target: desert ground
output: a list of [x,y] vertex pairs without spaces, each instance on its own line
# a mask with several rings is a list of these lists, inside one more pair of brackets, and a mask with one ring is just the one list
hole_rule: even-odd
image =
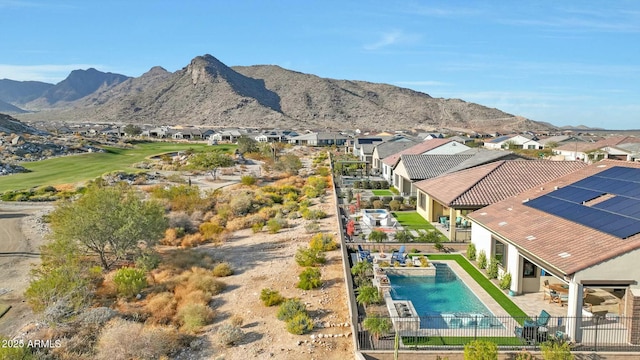
[[[346,293],[340,249],[327,252],[327,262],[321,269],[324,283],[320,289],[305,291],[297,288],[298,276],[302,268],[296,264],[294,257],[298,247],[307,246],[312,234],[306,233],[303,219],[289,221],[292,227],[280,230],[277,234],[260,233],[255,234],[249,229],[235,232],[223,245],[205,245],[194,249],[208,254],[217,260],[229,262],[234,270],[234,275],[223,279],[228,288],[213,299],[212,306],[217,314],[213,323],[206,328],[195,345],[177,355],[176,359],[340,359],[353,358],[353,339],[346,300]],[[33,314],[23,299],[23,293],[28,284],[30,265],[39,262],[39,246],[46,241],[46,227],[41,220],[42,215],[51,210],[53,205],[0,203],[0,304],[12,305],[11,309],[0,321],[0,335],[14,336],[31,323],[38,320],[37,314]],[[277,290],[285,297],[298,298],[306,303],[311,316],[316,320],[317,326],[311,333],[304,335],[293,335],[286,331],[285,323],[276,318],[277,307],[265,307],[259,299],[260,292],[264,287]],[[242,317],[245,336],[240,343],[227,349],[216,345],[216,329],[233,315]],[[326,202],[316,205],[328,214],[327,218],[320,220],[321,230],[338,236],[333,195],[326,196]],[[232,185],[235,179],[220,179],[214,183],[206,175],[191,178],[193,184],[206,189],[221,188]]]

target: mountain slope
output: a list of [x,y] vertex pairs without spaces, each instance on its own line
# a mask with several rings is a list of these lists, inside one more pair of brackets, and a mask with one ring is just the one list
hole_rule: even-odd
[[7,113],[25,113],[26,111],[22,109],[7,102],[0,100],[0,112]]
[[46,91],[55,85],[37,81],[18,81],[6,79],[0,79],[0,100],[18,106],[34,100],[42,96]]
[[[436,99],[424,93],[385,84],[322,78],[269,65],[228,67],[210,54],[194,58],[187,67],[172,73],[156,66],[138,78],[128,78],[122,81],[104,82],[97,86],[95,81],[91,83],[95,91],[87,95],[90,85],[82,88],[68,78],[80,78],[74,71],[67,79],[48,91],[44,96],[31,103],[58,108],[36,114],[24,114],[19,117],[26,120],[103,121],[124,123],[189,124],[216,126],[271,127],[302,128],[363,129],[390,130],[404,128],[436,129],[441,128],[503,131],[549,129],[548,125],[538,123],[494,109],[456,99]],[[70,88],[75,91],[61,91]]]

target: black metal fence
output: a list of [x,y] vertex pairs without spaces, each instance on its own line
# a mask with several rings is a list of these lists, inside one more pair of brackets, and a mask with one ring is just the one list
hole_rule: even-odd
[[[638,324],[640,318],[609,316],[598,316],[574,318],[563,317],[531,318],[498,317],[469,313],[453,313],[418,317],[412,316],[375,318],[371,320],[362,317],[358,319],[357,332],[358,349],[362,351],[373,350],[395,350],[397,335],[400,350],[454,350],[463,349],[465,344],[472,340],[481,339],[496,343],[503,350],[520,350],[524,348],[536,350],[544,343],[551,341],[565,341],[570,343],[572,350],[598,352],[640,352],[640,334],[632,324]],[[569,339],[567,333],[567,325],[575,322],[578,329],[577,339]],[[384,322],[391,327],[389,331],[375,331],[385,327]]]

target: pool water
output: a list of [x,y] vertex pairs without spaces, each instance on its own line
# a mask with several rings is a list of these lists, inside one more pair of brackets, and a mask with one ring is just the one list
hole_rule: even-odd
[[[433,323],[425,327],[450,327],[450,320],[446,317],[452,314],[481,314],[487,317],[494,318],[490,311],[446,264],[433,263],[436,267],[436,276],[408,276],[388,275],[391,286],[391,297],[395,300],[410,300],[419,316],[428,318],[427,322]],[[492,320],[490,326],[495,326]]]

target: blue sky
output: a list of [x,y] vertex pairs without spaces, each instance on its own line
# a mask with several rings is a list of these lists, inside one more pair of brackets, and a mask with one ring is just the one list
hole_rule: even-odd
[[376,1],[293,0],[281,1],[238,0],[218,1],[130,1],[0,0],[0,23],[3,29],[0,39],[0,78],[60,82],[73,70],[94,67],[101,71],[139,76],[157,64],[172,72],[182,68],[198,55],[211,54],[229,66],[270,64],[323,77],[386,83],[425,92],[434,97],[458,98],[556,125],[584,125],[614,129],[640,129],[640,1]]

